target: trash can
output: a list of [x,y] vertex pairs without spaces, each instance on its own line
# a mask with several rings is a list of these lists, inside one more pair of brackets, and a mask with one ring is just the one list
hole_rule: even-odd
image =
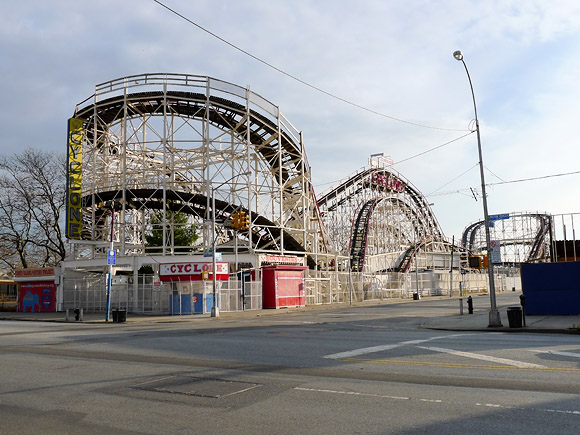
[[523,315],[522,308],[519,306],[513,306],[507,308],[507,313],[509,325],[510,328],[521,328],[522,326],[522,321]]
[[118,309],[116,310],[112,310],[112,321],[115,323],[125,323],[126,321],[126,310]]
[[126,321],[126,310],[122,309],[120,309],[119,311],[118,309],[117,322],[120,323],[125,323]]
[[415,293],[417,292],[413,293],[413,300],[420,300],[420,293]]

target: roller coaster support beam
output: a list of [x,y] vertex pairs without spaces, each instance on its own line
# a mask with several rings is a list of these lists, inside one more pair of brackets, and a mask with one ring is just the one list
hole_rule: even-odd
[[[480,133],[475,96],[470,75],[466,64],[463,58],[461,51],[455,51],[453,55],[455,59],[462,62],[468,78],[472,95],[474,109],[476,130],[478,145],[479,160],[484,216],[484,221],[486,240],[487,255],[491,256],[491,245],[489,225],[489,217],[487,205],[487,200],[484,175],[484,169]],[[502,327],[500,314],[497,308],[496,301],[493,262],[489,261],[488,269],[490,293],[490,304],[491,306],[489,314],[489,327]]]

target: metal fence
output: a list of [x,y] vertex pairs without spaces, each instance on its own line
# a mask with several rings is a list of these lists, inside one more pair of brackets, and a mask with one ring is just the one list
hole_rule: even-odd
[[580,243],[574,227],[580,224],[580,213],[570,213],[566,214],[553,215],[553,238],[551,242],[552,261],[576,261],[580,260]]
[[[191,297],[202,295],[203,301],[203,312],[206,312],[206,298],[213,300],[213,286],[211,281],[154,282],[154,276],[140,275],[136,286],[132,276],[115,276],[111,284],[111,309],[125,309],[130,312],[148,314],[168,314],[172,312],[172,296],[178,296],[180,301],[182,296]],[[63,310],[81,308],[86,312],[104,312],[106,308],[107,281],[105,276],[92,276],[79,278],[64,278],[63,283]],[[234,275],[227,281],[216,281],[216,288],[220,295],[219,309],[224,312],[231,311],[262,309],[262,281],[255,281],[245,282],[242,289],[242,282]]]
[[[486,292],[488,287],[488,276],[484,273],[476,273],[464,274],[454,270],[452,277],[449,271],[429,270],[418,273],[395,273],[374,274],[339,272],[325,272],[310,271],[305,279],[306,295],[306,305],[337,303],[348,303],[399,298],[412,298],[415,293],[424,296],[455,296],[462,294]],[[495,281],[497,291],[521,290],[521,282],[518,273],[504,271],[496,274]]]
[[[304,292],[306,305],[314,305],[357,302],[398,298],[413,298],[416,293],[422,296],[456,296],[462,294],[486,292],[488,287],[488,277],[486,273],[476,273],[462,274],[455,270],[452,276],[448,271],[430,270],[419,273],[394,273],[374,274],[339,272],[307,271],[304,282]],[[111,286],[111,309],[125,309],[130,312],[148,314],[182,314],[182,298],[188,298],[189,312],[194,312],[193,305],[201,296],[203,313],[209,312],[213,299],[213,282],[209,281],[155,282],[153,276],[140,275],[136,285],[132,276],[115,276]],[[63,300],[62,309],[83,308],[85,312],[104,312],[106,305],[106,292],[107,284],[105,276],[91,276],[80,278],[63,278]],[[220,311],[224,312],[262,309],[262,282],[258,273],[252,281],[242,281],[234,273],[228,281],[216,281]],[[518,270],[500,270],[496,275],[496,289],[500,291],[521,290],[521,283]],[[174,303],[176,296],[179,302],[176,309]]]

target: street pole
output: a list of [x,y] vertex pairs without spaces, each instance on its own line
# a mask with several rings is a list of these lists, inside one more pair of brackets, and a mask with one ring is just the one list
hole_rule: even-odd
[[106,299],[106,306],[105,321],[107,322],[109,321],[111,304],[111,289],[113,266],[112,261],[110,261],[110,254],[114,249],[114,219],[115,217],[114,202],[111,206],[111,224],[110,245],[109,256],[108,254],[109,269],[107,286]]
[[217,291],[216,274],[216,220],[215,197],[215,192],[218,188],[240,176],[247,176],[251,174],[250,171],[238,174],[221,183],[217,186],[211,188],[212,202],[212,276],[213,298],[213,305],[211,311],[211,317],[219,317],[219,312]]
[[486,187],[485,183],[481,141],[479,124],[475,97],[471,79],[467,66],[463,58],[462,52],[458,50],[453,53],[455,59],[462,62],[468,78],[472,95],[474,109],[476,130],[478,146],[479,162],[483,204],[487,255],[488,255],[488,272],[490,292],[490,303],[491,307],[489,313],[489,327],[502,327],[500,314],[497,308],[496,301],[495,287],[493,265],[491,258],[491,245],[489,225],[489,217],[487,203]]
[[216,242],[215,219],[216,214],[215,211],[215,189],[212,188],[212,245],[212,275],[213,297],[213,303],[211,311],[211,317],[219,317],[219,308],[217,303],[216,278]]
[[453,235],[452,240],[450,262],[450,297],[454,296],[453,295],[453,267],[454,247],[454,237]]
[[419,283],[418,266],[419,268],[418,261],[419,245],[418,245],[416,236],[416,234],[414,239],[415,241],[415,272],[416,288],[416,292],[419,298]]

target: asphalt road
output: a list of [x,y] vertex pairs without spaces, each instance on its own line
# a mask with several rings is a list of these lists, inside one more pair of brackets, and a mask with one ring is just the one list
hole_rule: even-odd
[[426,311],[446,313],[455,308],[449,300],[336,309],[237,318],[203,319],[186,322],[123,324],[85,324],[0,321],[0,434],[51,433],[243,434],[296,434],[413,433],[576,434],[580,425],[580,343],[577,335],[481,332],[434,331],[419,328]]

